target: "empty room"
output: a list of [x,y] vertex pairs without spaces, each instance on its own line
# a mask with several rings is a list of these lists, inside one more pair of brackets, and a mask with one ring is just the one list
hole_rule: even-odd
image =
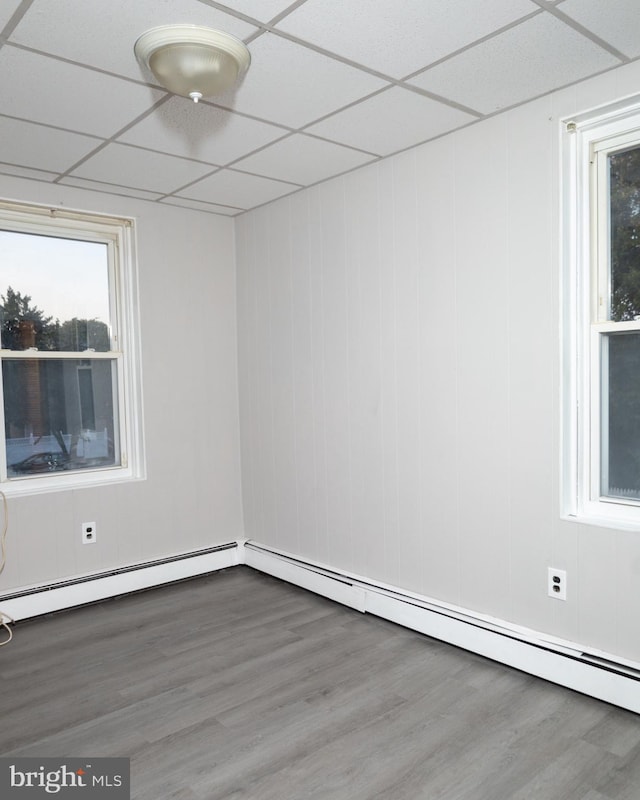
[[0,602],[0,796],[169,800],[638,800],[640,787],[640,10],[636,0],[2,0],[0,6]]

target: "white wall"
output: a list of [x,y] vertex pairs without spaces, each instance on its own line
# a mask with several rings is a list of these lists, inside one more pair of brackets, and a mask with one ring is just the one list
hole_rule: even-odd
[[[426,145],[241,216],[236,225],[243,486],[246,536],[295,554],[634,660],[640,660],[640,534],[579,525],[560,519],[559,117],[638,92],[640,65],[634,64],[539,100]],[[546,567],[567,569],[569,598],[566,603],[546,597]]]
[[[147,479],[126,484],[9,498],[8,562],[0,580],[0,595],[15,587],[29,586],[223,543],[243,536],[240,486],[235,281],[233,223],[228,219],[151,203],[0,176],[0,197],[134,217],[137,221],[145,433],[147,456]],[[97,522],[97,542],[89,546],[80,544],[80,522]]]

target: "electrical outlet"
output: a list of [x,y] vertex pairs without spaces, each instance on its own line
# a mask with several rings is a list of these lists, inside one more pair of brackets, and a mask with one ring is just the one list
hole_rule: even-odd
[[565,570],[563,570],[552,568],[548,568],[548,595],[556,599],[565,600],[567,599],[567,574]]
[[88,544],[95,543],[97,537],[96,526],[96,522],[84,522],[81,527],[82,531],[82,544]]

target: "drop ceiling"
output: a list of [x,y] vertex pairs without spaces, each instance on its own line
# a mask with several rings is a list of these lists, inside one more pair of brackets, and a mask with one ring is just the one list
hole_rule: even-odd
[[[539,96],[640,57],[640,8],[637,0],[296,0],[67,0],[2,0],[0,7],[0,174],[19,176],[231,216],[468,125]],[[191,23],[211,26],[241,38],[249,47],[253,62],[243,82],[234,91],[198,104],[165,92],[134,58],[133,43],[147,28],[172,23]]]

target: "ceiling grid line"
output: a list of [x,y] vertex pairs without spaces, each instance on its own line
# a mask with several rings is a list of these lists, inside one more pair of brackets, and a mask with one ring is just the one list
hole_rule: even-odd
[[[435,140],[580,81],[622,67],[630,69],[640,57],[640,17],[635,0],[469,0],[226,0],[4,0],[0,5],[0,182],[11,176],[189,208],[196,211],[233,216]],[[252,63],[243,79],[233,88],[196,104],[166,91],[133,53],[134,42],[149,28],[178,23],[210,27],[229,33],[249,46]]]
[[[623,62],[631,60],[625,54],[599,36],[598,36],[565,13],[560,9],[552,5],[540,3],[541,7],[547,12],[595,43],[595,44],[604,49]],[[539,0],[533,0],[534,3]]]

